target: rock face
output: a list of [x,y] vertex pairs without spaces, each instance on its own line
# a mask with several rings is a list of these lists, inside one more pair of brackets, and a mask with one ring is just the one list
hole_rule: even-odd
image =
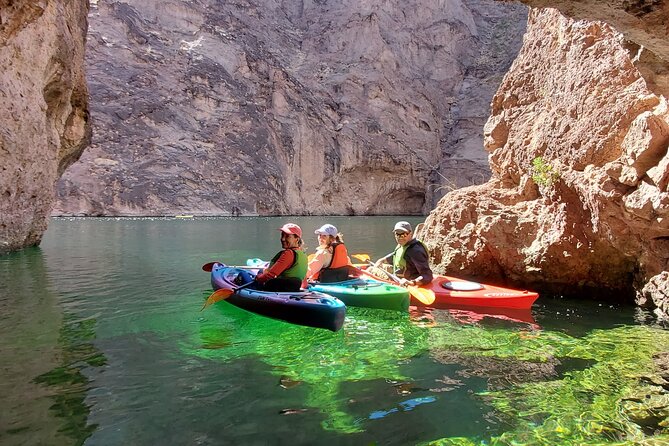
[[526,24],[527,7],[482,0],[405,1],[357,0],[276,2],[263,0],[177,2],[169,0],[92,1],[87,59],[96,134],[91,147],[60,181],[55,215],[165,215],[185,213],[215,215],[338,214],[426,214],[450,187],[483,183],[490,176],[482,131],[493,95],[519,49]]
[[90,140],[90,126],[88,118],[88,93],[83,70],[88,4],[85,0],[52,1],[0,0],[0,111],[0,254],[39,243],[53,206],[55,184],[65,168],[77,159]]
[[603,21],[609,24],[622,33],[628,41],[634,42],[637,46],[641,45],[647,49],[640,55],[648,65],[652,62],[655,67],[644,72],[645,80],[649,83],[649,77],[658,76],[663,77],[664,96],[667,96],[667,72],[656,64],[666,65],[669,61],[669,28],[666,23],[669,16],[669,2],[664,0],[520,0],[529,6],[540,8],[554,8],[560,10],[563,15],[578,20]]
[[543,292],[599,296],[637,302],[667,310],[669,255],[669,115],[663,87],[655,81],[664,74],[664,64],[647,61],[661,60],[657,54],[645,55],[648,50],[626,40],[622,35],[605,23],[567,19],[554,9],[531,10],[523,47],[492,102],[492,114],[485,127],[485,145],[490,154],[492,178],[488,184],[461,189],[446,195],[427,219],[422,234],[433,252],[438,271],[526,285]]

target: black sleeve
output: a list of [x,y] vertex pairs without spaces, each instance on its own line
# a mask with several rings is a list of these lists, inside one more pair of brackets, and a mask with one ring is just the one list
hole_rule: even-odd
[[406,255],[418,272],[423,278],[421,285],[425,285],[433,281],[433,274],[429,265],[429,257],[427,252],[421,243],[416,243],[408,249]]

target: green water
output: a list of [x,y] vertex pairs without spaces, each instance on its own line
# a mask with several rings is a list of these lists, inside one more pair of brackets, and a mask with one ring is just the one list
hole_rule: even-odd
[[[201,271],[201,265],[214,260],[240,265],[249,257],[269,258],[280,248],[277,229],[287,218],[241,218],[229,219],[53,219],[41,247],[0,257],[0,396],[0,445],[13,445],[302,444],[532,444],[661,444],[669,440],[663,426],[668,398],[651,357],[669,349],[669,333],[658,326],[650,315],[635,309],[541,297],[527,319],[513,320],[505,316],[442,310],[406,314],[349,307],[344,328],[337,333],[291,325],[253,315],[223,302],[200,312],[203,299],[211,292],[208,274]],[[350,252],[365,252],[376,258],[391,251],[393,217],[312,218],[295,218],[304,230],[310,252],[317,245],[313,230],[328,221],[343,231]]]

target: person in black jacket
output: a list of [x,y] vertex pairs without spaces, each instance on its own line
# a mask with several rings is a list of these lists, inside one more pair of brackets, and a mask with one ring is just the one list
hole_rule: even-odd
[[393,230],[395,238],[398,244],[393,252],[381,258],[373,266],[378,267],[385,262],[392,263],[395,273],[400,279],[400,284],[405,286],[410,285],[426,285],[432,282],[433,278],[433,274],[429,265],[429,254],[426,246],[420,241],[414,238],[411,224],[405,221],[401,221],[396,223]]

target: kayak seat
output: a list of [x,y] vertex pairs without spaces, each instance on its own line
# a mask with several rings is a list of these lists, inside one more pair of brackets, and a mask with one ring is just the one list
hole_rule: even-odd
[[484,286],[479,283],[466,281],[459,282],[445,281],[441,282],[441,286],[447,290],[458,291],[475,291],[479,290],[484,289]]
[[319,276],[319,281],[322,283],[327,283],[340,282],[345,281],[349,279],[349,270],[348,265],[344,267],[336,268],[326,268],[321,270]]

